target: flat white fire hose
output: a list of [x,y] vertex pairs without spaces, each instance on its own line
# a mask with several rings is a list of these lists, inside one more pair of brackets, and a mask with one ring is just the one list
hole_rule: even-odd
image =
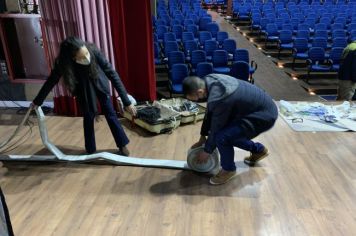
[[[107,152],[103,152],[87,155],[67,155],[60,151],[49,139],[47,129],[45,122],[45,117],[41,107],[35,109],[37,115],[41,139],[44,146],[54,155],[6,155],[0,154],[0,160],[36,161],[45,161],[52,160],[78,162],[88,162],[98,160],[104,160],[117,165],[124,165],[148,167],[169,168],[176,169],[191,170],[199,172],[210,172],[219,167],[219,155],[217,151],[210,155],[210,157],[206,163],[202,164],[198,164],[196,161],[197,153],[203,149],[203,146],[189,151],[187,161],[152,159],[144,158],[128,157]],[[0,144],[0,148],[4,147],[7,144],[13,139],[25,123],[29,117],[31,109],[29,109],[20,125],[16,129],[9,139]]]

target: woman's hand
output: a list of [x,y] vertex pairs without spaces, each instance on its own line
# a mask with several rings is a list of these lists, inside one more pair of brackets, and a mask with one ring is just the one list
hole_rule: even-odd
[[33,102],[31,103],[29,108],[32,110],[34,110],[38,108],[37,104],[36,106]]
[[136,117],[137,113],[135,106],[131,104],[132,105],[130,105],[126,107],[125,108],[126,111],[130,113],[133,117]]

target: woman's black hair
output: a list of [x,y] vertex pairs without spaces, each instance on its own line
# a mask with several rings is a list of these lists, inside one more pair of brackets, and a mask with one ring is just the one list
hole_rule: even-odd
[[58,56],[56,59],[55,66],[59,66],[60,71],[61,70],[66,87],[72,92],[74,91],[77,83],[74,73],[73,69],[74,63],[76,63],[74,59],[78,51],[84,46],[86,46],[89,52],[91,57],[91,61],[89,70],[89,74],[92,79],[97,79],[98,73],[94,52],[94,50],[99,50],[93,44],[89,44],[80,39],[76,37],[70,36],[63,41],[60,45],[60,51]]

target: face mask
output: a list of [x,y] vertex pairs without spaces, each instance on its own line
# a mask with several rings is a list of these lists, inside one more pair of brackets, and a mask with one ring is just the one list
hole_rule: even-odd
[[90,54],[87,54],[89,55],[84,58],[80,60],[76,60],[76,63],[83,65],[89,65],[91,62]]

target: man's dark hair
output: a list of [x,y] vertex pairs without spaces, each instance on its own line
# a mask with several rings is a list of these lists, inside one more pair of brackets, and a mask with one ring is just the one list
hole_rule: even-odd
[[183,91],[184,95],[189,95],[194,93],[198,91],[197,90],[205,88],[206,85],[205,84],[204,80],[199,77],[195,76],[188,76],[190,77],[186,77],[183,81]]

